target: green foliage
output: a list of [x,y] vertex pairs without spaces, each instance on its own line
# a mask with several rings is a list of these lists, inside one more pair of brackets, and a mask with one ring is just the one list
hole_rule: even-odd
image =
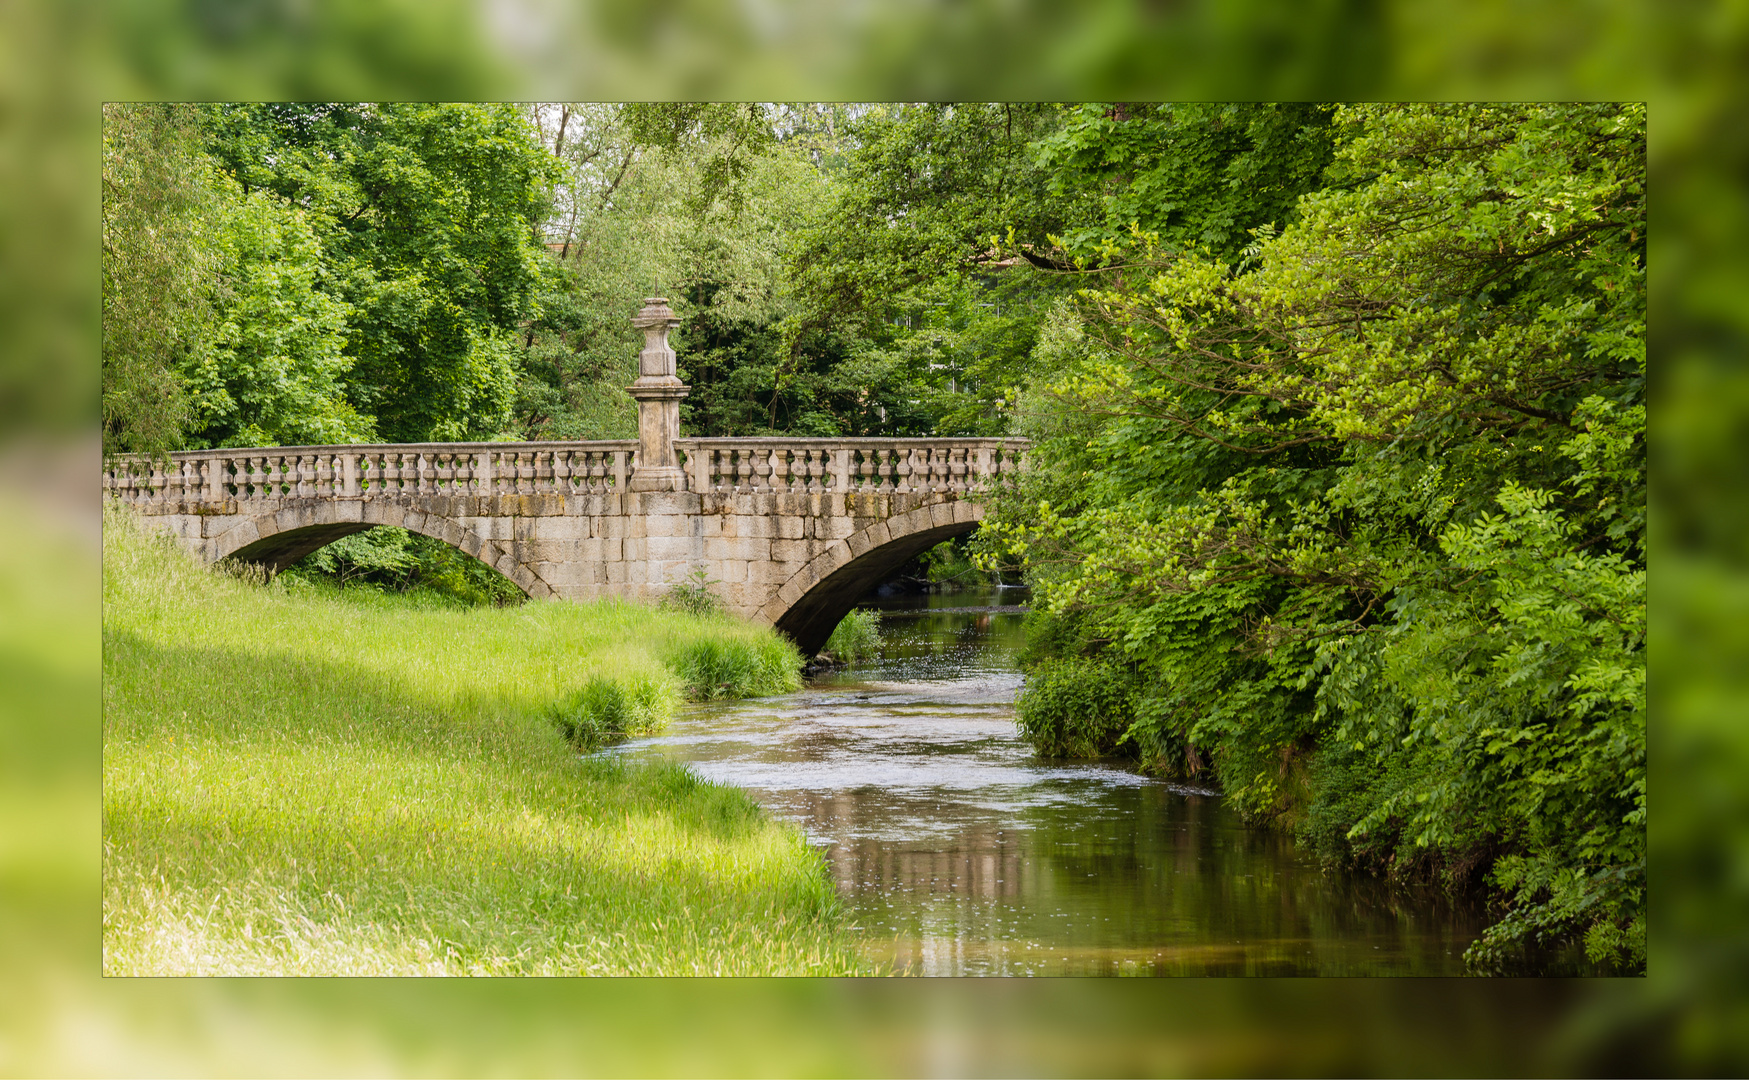
[[713,591],[712,586],[719,583],[710,578],[705,567],[701,565],[695,567],[679,581],[671,584],[661,600],[661,606],[669,610],[679,611],[699,617],[718,615],[726,610],[724,600]]
[[880,612],[867,609],[851,609],[833,630],[822,650],[836,660],[846,663],[853,663],[872,655],[880,646]]
[[261,190],[303,212],[321,252],[323,287],[347,305],[346,352],[353,360],[342,381],[346,400],[357,413],[372,420],[378,437],[396,442],[495,437],[507,424],[515,398],[516,335],[536,312],[535,297],[550,272],[550,259],[535,236],[550,207],[549,190],[559,171],[521,112],[510,106],[378,103],[350,105],[252,104],[213,106],[206,111],[207,146],[247,193]]
[[[1596,964],[1640,968],[1645,860],[1645,110],[1617,105],[1485,106],[1343,106],[1324,116],[1335,145],[1323,188],[1303,195],[1282,228],[1259,228],[1235,259],[1175,251],[1141,228],[1073,304],[1059,306],[1039,335],[1037,378],[1024,397],[1036,463],[986,519],[983,560],[1027,559],[1038,605],[1063,642],[1105,637],[1144,675],[1129,744],[1144,762],[1170,757],[1180,742],[1206,752],[1227,794],[1253,818],[1292,821],[1332,859],[1459,882],[1491,867],[1505,915],[1470,956],[1478,969],[1506,970],[1584,938]],[[1273,221],[1282,195],[1305,179],[1291,169],[1285,185],[1260,184],[1253,203],[1205,202],[1207,221],[1166,224],[1232,252],[1231,221]],[[1266,143],[1237,144],[1216,174],[1241,166]],[[1061,150],[1062,169],[1098,165]]]
[[949,589],[963,586],[978,578],[980,573],[971,560],[963,539],[957,538],[939,544],[923,553],[919,558],[926,577],[935,587]]
[[690,700],[702,701],[786,693],[799,688],[800,658],[789,641],[774,634],[757,637],[708,636],[686,641],[664,652],[664,662],[680,679]]
[[1299,197],[1323,186],[1323,174],[1332,157],[1331,105],[1309,103],[1139,103],[1114,105],[1086,104],[1071,111],[1060,130],[1038,141],[1034,147],[1055,195],[1066,196],[1072,208],[1060,240],[1065,249],[1090,264],[1116,256],[1139,234],[1147,234],[1169,250],[1190,253],[1205,251],[1231,263],[1241,258],[1257,228],[1287,225],[1295,216]]
[[1109,755],[1123,742],[1134,718],[1136,691],[1134,672],[1120,658],[1067,656],[1044,660],[1030,669],[1015,705],[1021,735],[1046,757],[1092,758]]
[[574,746],[587,750],[595,749],[606,743],[659,730],[666,722],[674,707],[672,685],[665,680],[639,675],[628,679],[605,676],[593,676],[581,687],[548,707],[546,716]]
[[350,306],[333,294],[320,249],[304,211],[257,189],[245,197],[234,180],[225,176],[216,180],[228,197],[227,213],[214,241],[221,264],[216,283],[216,319],[206,330],[202,349],[186,361],[182,372],[193,406],[186,442],[189,448],[327,444],[368,440],[373,433],[370,419],[360,414],[345,397],[344,380],[354,361],[344,353]]
[[337,539],[288,567],[283,576],[289,581],[327,582],[341,589],[361,589],[424,595],[462,606],[502,606],[520,604],[525,598],[519,589],[496,570],[434,538],[396,527],[378,527]]
[[211,283],[220,263],[215,238],[220,231],[225,195],[200,149],[193,112],[188,106],[110,103],[103,107],[102,184],[102,419],[104,452],[165,452],[180,448],[193,412],[180,373],[188,358],[199,353],[213,302]]
[[1049,234],[1063,225],[1063,207],[1035,162],[1030,141],[1056,129],[1058,109],[1044,104],[966,104],[870,106],[849,117],[842,166],[833,171],[832,205],[799,234],[787,257],[798,309],[786,327],[779,376],[780,397],[796,401],[793,412],[810,411],[843,434],[983,434],[1003,432],[1009,424],[1004,402],[1027,366],[1037,325],[1052,297],[1066,290],[1065,283],[1034,273],[1027,259],[1050,249]]

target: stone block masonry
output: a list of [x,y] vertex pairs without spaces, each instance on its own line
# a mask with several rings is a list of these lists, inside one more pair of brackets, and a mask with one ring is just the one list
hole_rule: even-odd
[[652,299],[635,322],[647,334],[639,381],[629,388],[641,407],[639,441],[301,446],[174,453],[166,460],[122,456],[104,463],[103,490],[208,563],[230,558],[281,569],[337,538],[389,524],[432,536],[499,570],[531,598],[588,601],[612,596],[654,602],[699,567],[734,614],[775,626],[811,655],[861,595],[924,549],[977,528],[988,493],[1014,480],[1024,463],[1025,440],[970,438],[908,439],[678,438],[678,403],[688,389],[677,380],[666,334],[677,322],[660,299]]

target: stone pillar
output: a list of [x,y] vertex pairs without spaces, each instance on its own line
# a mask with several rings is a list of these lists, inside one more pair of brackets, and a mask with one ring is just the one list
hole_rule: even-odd
[[685,478],[676,456],[674,442],[679,436],[678,406],[691,390],[676,377],[675,355],[668,343],[668,334],[681,323],[663,298],[649,298],[632,324],[646,333],[646,344],[640,355],[640,377],[627,389],[639,404],[639,461],[626,487],[633,492],[684,490]]

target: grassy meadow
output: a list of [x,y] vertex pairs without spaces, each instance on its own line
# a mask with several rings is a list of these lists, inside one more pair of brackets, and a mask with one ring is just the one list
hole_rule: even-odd
[[704,782],[685,769],[577,752],[607,736],[658,726],[683,699],[781,692],[796,687],[798,659],[772,631],[728,620],[626,605],[531,604],[512,608],[465,608],[328,590],[286,580],[266,585],[208,572],[110,507],[104,532],[103,971],[110,975],[848,974],[862,971],[821,860],[796,829],[770,819],[744,792]]

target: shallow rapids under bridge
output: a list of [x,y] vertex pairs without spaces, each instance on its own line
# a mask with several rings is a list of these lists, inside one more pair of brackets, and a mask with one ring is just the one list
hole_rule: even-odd
[[688,390],[676,377],[666,334],[677,322],[661,300],[653,300],[636,321],[649,337],[631,393],[640,401],[640,439],[628,441],[314,446],[207,450],[172,454],[168,459],[118,458],[104,464],[103,489],[208,563],[231,558],[279,569],[341,537],[377,526],[397,526],[436,538],[497,569],[531,598],[655,600],[700,568],[731,612],[779,628],[811,655],[864,593],[926,548],[978,527],[985,495],[1019,471],[1026,445],[1022,440],[975,438],[890,439],[678,438],[678,403]]

